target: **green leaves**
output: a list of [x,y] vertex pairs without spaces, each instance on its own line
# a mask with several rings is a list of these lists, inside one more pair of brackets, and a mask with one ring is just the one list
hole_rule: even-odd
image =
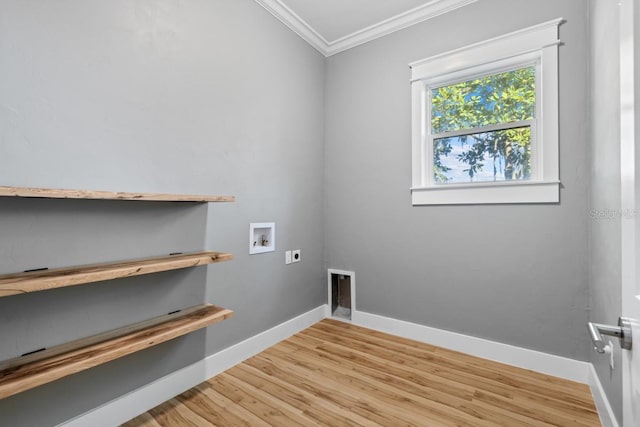
[[[451,144],[461,144],[456,150],[456,161],[465,165],[463,170],[467,175],[471,182],[482,172],[487,173],[484,168],[489,160],[493,165],[493,179],[503,176],[505,180],[516,179],[527,179],[530,174],[531,131],[529,127],[522,127],[510,129],[506,126],[496,131],[474,132],[474,128],[520,122],[534,119],[536,106],[535,91],[535,66],[482,77],[438,88],[431,90],[431,133],[438,136],[434,143],[434,179],[439,183],[451,182],[456,179],[449,172],[454,168],[451,159],[446,159],[454,150]],[[466,130],[470,131],[462,136],[448,137],[446,133]],[[467,136],[474,141],[471,145],[467,144]]]

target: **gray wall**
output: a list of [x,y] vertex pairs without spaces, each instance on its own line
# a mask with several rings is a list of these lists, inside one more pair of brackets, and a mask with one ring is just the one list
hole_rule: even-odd
[[[612,31],[619,28],[619,7],[616,2],[605,0],[590,0],[591,41],[591,80],[590,85],[591,103],[590,176],[589,268],[589,278],[591,293],[591,308],[590,319],[595,322],[615,325],[621,313],[621,218],[614,214],[620,211],[620,123],[619,40],[618,31]],[[621,421],[622,405],[621,350],[614,341],[616,371],[609,368],[609,357],[592,351],[590,360],[593,364],[619,421]],[[607,215],[607,211],[612,212],[613,216]],[[606,216],[600,219],[600,213]]]
[[[581,360],[592,357],[585,326],[589,316],[589,278],[592,285],[592,320],[610,322],[619,314],[619,297],[608,292],[606,279],[619,276],[619,223],[589,219],[589,209],[616,208],[619,201],[610,189],[617,168],[615,146],[599,143],[618,134],[607,125],[617,112],[602,92],[616,83],[607,31],[605,0],[591,0],[591,18],[583,0],[485,0],[326,59],[251,0],[125,1],[69,0],[58,2],[0,0],[0,185],[237,195],[237,203],[201,205],[169,203],[0,199],[0,273],[139,257],[205,248],[233,252],[236,260],[218,265],[0,299],[0,360],[207,301],[234,309],[237,317],[208,329],[0,401],[0,425],[25,426],[55,424],[82,413],[325,302],[324,267],[354,270],[357,276],[357,307],[361,310]],[[561,16],[560,81],[561,204],[553,205],[411,207],[409,188],[411,180],[409,62]],[[248,222],[276,221],[277,252],[248,256]],[[601,359],[592,359],[619,412],[618,377],[610,374]],[[283,250],[302,248],[303,262],[285,267]],[[596,44],[589,52],[589,24]],[[598,108],[588,109],[590,93]],[[588,60],[608,54],[609,61]],[[588,134],[590,114],[594,137]]]
[[[56,267],[204,249],[234,252],[234,262],[0,299],[0,360],[208,301],[233,309],[235,318],[183,338],[0,401],[0,425],[23,426],[48,425],[64,421],[326,302],[323,266],[324,58],[252,0],[132,1],[69,0],[56,2],[0,0],[0,181],[1,185],[237,195],[237,203],[203,205],[170,203],[0,199],[0,274],[47,266]],[[276,221],[277,252],[248,256],[248,222]],[[284,249],[302,249],[302,263],[284,266]]]
[[[588,317],[587,251],[588,37],[588,10],[583,0],[542,1],[484,0],[329,58],[327,68],[327,227],[326,254],[328,267],[354,270],[357,278],[356,306],[359,310],[586,361],[590,350],[586,332]],[[560,27],[560,122],[561,203],[548,205],[461,206],[411,206],[409,188],[411,184],[411,110],[408,63],[562,16],[568,21]]]

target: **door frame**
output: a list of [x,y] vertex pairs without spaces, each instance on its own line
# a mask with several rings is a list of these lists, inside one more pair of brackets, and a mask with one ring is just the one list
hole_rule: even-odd
[[[638,69],[638,54],[637,32],[640,28],[638,16],[640,11],[634,0],[620,0],[620,165],[621,203],[622,214],[621,233],[621,284],[622,316],[640,319],[640,301],[635,297],[640,293],[638,283],[640,268],[640,227],[636,227],[636,222],[640,213],[639,209],[640,195],[640,150],[636,149],[638,137],[637,131],[639,98],[638,92],[640,81],[636,80]],[[640,322],[633,326],[633,332],[636,351],[622,351],[623,427],[640,426],[640,404],[637,399],[640,394],[640,332]]]

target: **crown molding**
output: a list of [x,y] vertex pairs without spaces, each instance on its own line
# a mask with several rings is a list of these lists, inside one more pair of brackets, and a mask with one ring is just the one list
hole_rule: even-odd
[[327,40],[303,19],[280,0],[254,0],[281,21],[326,57],[330,56],[408,27],[473,3],[479,0],[432,0],[425,4],[372,25],[332,41]]
[[327,50],[329,46],[329,42],[323,37],[304,20],[280,0],[254,0],[260,5],[282,22],[293,31],[324,55],[327,56]]
[[350,34],[330,42],[327,51],[327,56],[329,56],[357,46],[378,38],[425,21],[478,1],[479,0],[433,0],[425,4],[392,17]]

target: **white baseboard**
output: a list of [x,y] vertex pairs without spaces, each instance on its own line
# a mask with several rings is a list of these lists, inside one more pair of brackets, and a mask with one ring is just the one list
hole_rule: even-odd
[[[327,317],[331,317],[330,306],[323,305],[184,368],[168,375],[64,423],[60,425],[67,427],[95,427],[119,425],[228,369]],[[359,311],[353,311],[351,323],[357,325],[499,362],[583,383],[590,385],[603,427],[619,427],[610,405],[592,364],[509,345]]]
[[558,356],[474,337],[381,316],[360,311],[353,311],[352,318],[353,324],[434,345],[495,361],[582,383],[589,384],[589,363]]
[[495,361],[582,383],[589,385],[603,427],[619,427],[613,411],[592,364],[536,351],[478,338],[425,326],[359,311],[353,311],[351,323],[360,326],[438,346]]
[[219,352],[191,365],[170,374],[62,424],[66,427],[95,427],[119,425],[195,386],[253,356],[298,332],[305,329],[326,317],[327,307],[323,305]]
[[589,378],[588,383],[591,389],[592,395],[603,427],[619,427],[618,423],[613,410],[610,404],[600,381],[593,365],[590,363]]

